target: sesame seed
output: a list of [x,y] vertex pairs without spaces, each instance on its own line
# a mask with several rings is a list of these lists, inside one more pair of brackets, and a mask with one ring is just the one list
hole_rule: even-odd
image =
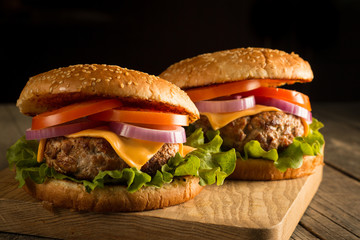
[[97,79],[95,78],[90,78],[91,81],[95,81]]
[[53,89],[51,86],[49,90],[50,92],[50,94],[53,90]]
[[93,82],[91,84],[92,86],[96,86],[94,85],[97,83]]
[[62,84],[63,82],[63,80],[61,80],[57,83]]
[[126,74],[124,75],[129,76],[129,73],[127,72],[124,73]]
[[132,81],[130,81],[126,84],[131,85],[132,83]]
[[102,81],[102,79],[97,79],[96,82],[98,82],[98,83]]
[[124,84],[122,82],[120,85],[121,88],[124,88]]
[[75,73],[74,76],[79,76],[79,73]]

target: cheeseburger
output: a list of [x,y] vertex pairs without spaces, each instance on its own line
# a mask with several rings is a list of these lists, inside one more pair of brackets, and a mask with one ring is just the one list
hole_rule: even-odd
[[140,211],[161,208],[185,202],[195,197],[205,185],[215,183],[221,185],[223,181],[235,168],[236,156],[235,151],[219,152],[223,140],[217,136],[205,143],[202,132],[198,131],[189,137],[191,146],[183,145],[187,142],[184,127],[200,118],[198,110],[184,91],[169,82],[142,72],[109,65],[86,64],[70,66],[49,71],[30,78],[17,101],[17,105],[22,113],[33,117],[31,127],[26,132],[26,136],[18,140],[7,152],[8,164],[16,170],[16,178],[24,189],[35,198],[51,204],[55,207],[60,207],[83,211],[111,212],[116,211]]
[[323,156],[324,138],[318,130],[324,125],[312,117],[309,97],[299,92],[277,87],[288,84],[311,82],[313,78],[313,73],[308,62],[293,53],[289,54],[282,51],[262,48],[241,48],[204,54],[175,63],[163,72],[160,77],[173,83],[185,90],[200,112],[201,118],[194,123],[192,127],[201,128],[210,136],[218,132],[224,141],[222,148],[227,149],[234,148],[237,153],[237,160],[236,169],[229,178],[247,180],[274,180],[296,178],[311,174],[318,165],[323,165]]

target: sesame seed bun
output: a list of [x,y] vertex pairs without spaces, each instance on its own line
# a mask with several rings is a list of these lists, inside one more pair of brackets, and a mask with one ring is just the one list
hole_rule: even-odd
[[169,81],[184,89],[222,83],[252,79],[262,79],[283,80],[281,81],[270,81],[264,82],[264,85],[273,87],[280,86],[284,84],[292,84],[296,82],[310,82],[313,78],[313,74],[309,63],[301,58],[297,54],[293,53],[289,54],[283,51],[261,48],[240,48],[236,49],[221,51],[199,55],[195,57],[186,59],[172,65],[158,76]]
[[[52,70],[35,76],[29,79],[18,100],[17,105],[22,113],[32,116],[53,110],[76,102],[101,98],[118,99],[126,106],[160,110],[166,112],[188,115],[191,123],[199,118],[199,112],[186,93],[173,84],[158,77],[141,72],[116,66],[92,64],[85,64],[66,67]],[[129,193],[124,185],[109,184],[102,187],[98,187],[89,193],[85,191],[84,185],[72,181],[47,178],[43,184],[37,184],[27,177],[24,189],[36,199],[49,203],[53,206],[72,209],[80,211],[110,212],[127,211],[141,211],[162,208],[185,202],[195,197],[203,188],[199,183],[199,178],[190,176],[174,177],[173,182],[165,184],[160,188],[144,186],[133,193]],[[90,159],[90,155],[83,157],[85,164],[79,167],[76,161],[67,161],[71,156],[66,154],[60,159],[56,157],[56,160],[69,166],[73,164],[78,167],[91,168]],[[113,156],[104,152],[104,146],[100,145],[90,149],[83,145],[86,153],[93,151],[103,151],[101,157],[96,157],[96,161],[100,164]],[[169,148],[165,148],[161,161],[166,162],[173,156]],[[46,144],[44,151],[49,150]]]
[[44,184],[37,184],[28,179],[24,187],[25,191],[37,199],[49,203],[55,207],[67,208],[79,211],[106,212],[117,212],[142,211],[162,208],[182,203],[187,201],[199,194],[203,187],[198,184],[200,178],[189,176],[186,177],[174,178],[174,181],[169,184],[164,184],[161,188],[151,187],[144,187],[133,193],[129,193],[124,186],[115,185],[102,188],[97,188],[90,193],[86,192],[83,185],[74,182],[63,180],[48,179]]
[[[200,87],[209,85],[253,79],[260,80],[262,86],[269,87],[276,87],[287,84],[311,82],[313,78],[313,73],[309,63],[294,53],[287,53],[283,51],[263,48],[250,48],[250,47],[207,53],[186,59],[172,65],[158,76],[169,81],[184,89]],[[303,163],[301,167],[297,169],[288,169],[284,172],[279,171],[275,166],[273,161],[261,159],[250,159],[245,161],[238,158],[235,171],[227,178],[241,180],[276,180],[296,178],[312,174],[316,167],[323,164],[323,150],[318,156],[303,156]],[[234,126],[234,132],[237,132],[236,126]]]
[[112,65],[84,64],[76,65],[52,70],[35,76],[30,78],[17,101],[17,105],[22,113],[32,116],[64,106],[75,102],[97,98],[116,98],[132,106],[147,108],[155,108],[163,111],[189,115],[190,123],[199,118],[199,114],[197,109],[185,92],[184,92],[176,86],[158,77],[141,72]]

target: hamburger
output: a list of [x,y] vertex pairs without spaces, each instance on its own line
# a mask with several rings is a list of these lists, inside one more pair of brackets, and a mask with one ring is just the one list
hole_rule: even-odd
[[201,128],[209,135],[216,133],[220,134],[224,141],[222,148],[227,149],[234,148],[237,153],[237,160],[236,169],[229,178],[243,180],[277,180],[302,177],[313,173],[316,167],[323,164],[323,156],[324,138],[318,130],[324,125],[312,117],[310,100],[308,96],[299,92],[278,87],[288,84],[312,82],[313,74],[309,63],[294,53],[287,53],[282,51],[262,48],[240,48],[199,55],[186,59],[172,65],[158,76],[175,84],[187,92],[189,96],[198,108],[201,116],[191,127],[196,128]]
[[203,132],[196,131],[187,141],[183,127],[199,118],[198,110],[185,92],[173,84],[152,75],[111,65],[81,64],[48,71],[30,78],[20,95],[17,105],[21,113],[32,116],[32,124],[24,136],[8,149],[7,156],[10,167],[16,169],[16,178],[19,182],[19,186],[35,198],[56,207],[68,208],[80,211],[110,212],[125,211],[141,211],[162,208],[185,202],[195,197],[206,185],[216,183],[220,186],[226,177],[234,170],[236,159],[235,151],[219,152],[223,140],[217,135],[210,141],[204,142]]

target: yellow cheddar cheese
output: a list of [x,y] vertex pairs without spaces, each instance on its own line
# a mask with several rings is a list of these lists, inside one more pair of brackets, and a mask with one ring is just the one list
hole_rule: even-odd
[[41,139],[39,142],[37,157],[37,162],[40,162],[38,163],[42,162],[44,155],[44,151],[45,147],[46,139]]
[[189,153],[197,149],[195,148],[193,148],[193,147],[181,144],[179,144],[179,152],[182,157],[184,157]]
[[68,135],[65,137],[99,137],[103,138],[108,141],[120,158],[124,160],[130,167],[135,167],[139,169],[156,153],[157,153],[164,143],[159,142],[155,142],[137,139],[130,138],[126,138],[118,135],[108,130],[98,129],[89,129]]
[[[110,131],[105,127],[98,128],[90,129],[85,130],[65,136],[70,138],[83,137],[98,137],[103,138],[108,141],[120,158],[124,160],[130,167],[135,167],[139,169],[160,150],[164,143],[159,142],[155,142],[137,139],[130,138],[126,138],[118,135]],[[37,161],[40,162],[43,160],[46,139],[40,139],[37,157]],[[179,152],[181,156],[184,156],[190,152],[196,149],[189,146],[185,146],[180,143],[179,146]]]
[[[269,111],[283,111],[275,107],[273,107],[260,105],[256,105],[252,108],[236,112],[224,113],[217,113],[201,112],[201,115],[205,115],[208,119],[210,123],[210,124],[214,130],[217,130],[223,127],[229,123],[241,117],[254,115],[262,112]],[[307,136],[309,132],[309,126],[305,119],[301,118],[300,118],[304,127],[304,136]]]
[[239,118],[246,116],[254,115],[262,112],[269,111],[281,111],[280,109],[273,107],[266,106],[260,105],[256,105],[252,108],[236,112],[222,113],[214,113],[202,112],[199,114],[204,115],[208,118],[208,119],[211,125],[214,130],[217,130],[223,127],[229,123]]

